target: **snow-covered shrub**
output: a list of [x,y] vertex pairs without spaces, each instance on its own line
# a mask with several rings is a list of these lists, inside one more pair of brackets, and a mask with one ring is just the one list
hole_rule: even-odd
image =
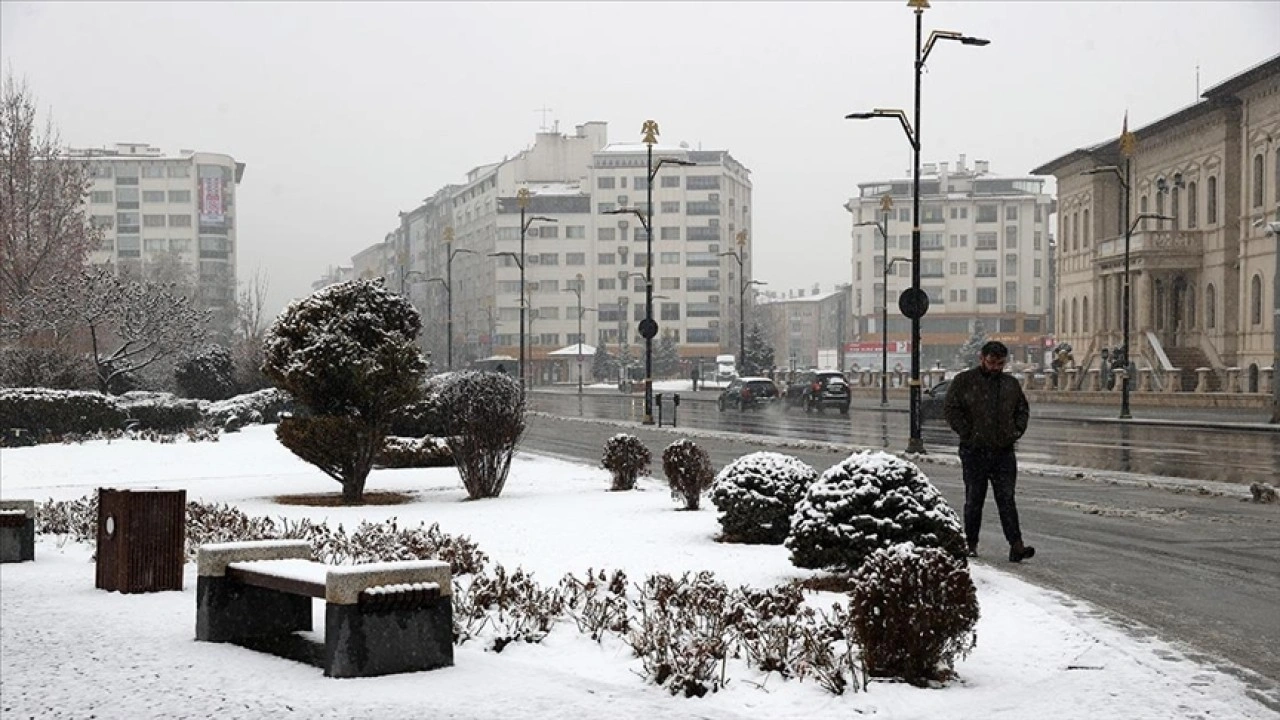
[[684,503],[685,509],[696,511],[699,507],[701,495],[710,487],[714,479],[714,471],[709,457],[706,451],[689,439],[680,439],[668,445],[664,450],[662,456],[664,472],[670,485],[673,498]]
[[[407,299],[386,290],[381,279],[348,281],[331,285],[289,305],[276,319],[265,338],[263,372],[309,411],[312,417],[296,417],[277,426],[277,437],[296,455],[316,464],[342,484],[344,502],[359,503],[373,459],[387,433],[393,412],[418,398],[421,379],[428,364],[414,342],[421,329],[421,318]],[[338,446],[320,447],[310,443],[337,440]],[[341,428],[351,432],[346,438],[337,438],[333,433]]]
[[568,573],[561,579],[560,588],[564,603],[565,613],[575,621],[579,631],[590,636],[594,641],[601,642],[606,632],[622,635],[630,630],[627,596],[627,577],[624,571],[616,571],[611,575],[602,568],[598,573],[589,568],[583,581]]
[[126,424],[139,430],[153,430],[169,433],[180,432],[196,426],[205,419],[199,401],[179,398],[169,393],[138,391],[131,391],[117,397],[117,401],[127,414]]
[[224,346],[212,344],[204,347],[178,361],[174,369],[174,379],[180,392],[184,397],[213,401],[223,400],[234,395],[236,390],[234,361],[230,350]]
[[375,466],[386,468],[417,468],[450,466],[454,464],[452,455],[446,442],[442,438],[387,437],[382,448],[375,458]]
[[0,388],[0,428],[9,429],[19,428],[40,437],[59,436],[71,433],[89,433],[122,428],[126,418],[125,412],[115,399],[97,392],[58,390],[39,388]]
[[720,689],[725,683],[723,667],[731,652],[728,618],[724,610],[730,592],[712,573],[704,571],[691,576],[686,572],[678,581],[665,574],[651,575],[640,589],[640,595],[633,603],[637,614],[625,639],[642,663],[646,678],[660,686],[665,686],[673,696],[700,697]]
[[453,610],[455,643],[460,644],[483,633],[486,638],[486,648],[499,653],[511,642],[539,643],[544,639],[564,611],[563,594],[555,587],[543,587],[534,580],[532,574],[518,568],[509,574],[502,565],[496,565],[491,573],[483,572],[473,575],[469,581],[454,582]]
[[294,399],[285,391],[274,387],[210,403],[204,406],[205,415],[213,424],[222,426],[231,418],[238,418],[244,424],[275,423],[281,412],[292,412],[295,408]]
[[720,511],[719,519],[725,539],[734,542],[761,544],[780,544],[786,539],[791,527],[791,517],[797,503],[818,476],[815,469],[794,457],[771,452],[757,452],[740,457],[723,468],[717,475],[711,489],[711,500]]
[[830,468],[811,486],[797,505],[786,542],[793,564],[806,568],[853,571],[876,550],[904,542],[911,542],[920,547],[941,548],[963,562],[968,550],[958,517],[936,488],[915,464],[882,451],[860,451]]
[[0,387],[38,387],[54,389],[85,390],[95,388],[94,368],[86,356],[51,348],[31,348],[11,347],[0,349]]
[[862,652],[868,674],[879,677],[896,677],[917,685],[949,677],[956,661],[966,656],[977,643],[974,628],[980,616],[975,587],[965,562],[938,548],[920,548],[908,542],[876,550],[856,572],[849,607],[849,621]]
[[605,445],[601,465],[612,474],[611,491],[625,491],[634,489],[637,479],[640,475],[648,472],[652,457],[646,446],[635,435],[620,433],[608,439]]
[[390,434],[401,437],[446,437],[451,434],[449,430],[449,408],[442,400],[442,392],[447,382],[451,381],[455,373],[446,373],[430,377],[423,383],[421,400],[405,405],[392,415]]
[[474,371],[451,373],[438,395],[439,402],[448,409],[448,446],[470,499],[498,497],[506,482],[515,450],[525,428],[525,400],[523,391],[516,380],[502,373]]

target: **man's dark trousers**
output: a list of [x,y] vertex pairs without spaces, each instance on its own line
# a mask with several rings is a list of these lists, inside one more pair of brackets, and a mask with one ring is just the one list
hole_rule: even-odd
[[965,487],[964,528],[967,541],[971,547],[977,546],[988,484],[992,486],[1004,534],[1009,544],[1014,545],[1022,541],[1015,500],[1017,464],[1014,448],[994,449],[974,447],[960,447],[959,454],[962,462],[963,478]]

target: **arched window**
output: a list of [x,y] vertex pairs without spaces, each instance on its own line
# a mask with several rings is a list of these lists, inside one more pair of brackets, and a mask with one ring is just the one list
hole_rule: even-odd
[[1187,297],[1185,306],[1186,316],[1186,324],[1188,329],[1194,330],[1196,326],[1197,307],[1196,302],[1196,297],[1194,287],[1189,286],[1187,289]]
[[[1148,199],[1146,195],[1140,196],[1139,209],[1139,213],[1144,214],[1148,212]],[[1141,227],[1144,231],[1147,227],[1147,222],[1144,218],[1141,222]]]
[[1083,212],[1083,234],[1082,247],[1087,249],[1090,241],[1090,210],[1086,209]]
[[1260,153],[1254,156],[1253,165],[1253,170],[1252,207],[1259,208],[1263,205],[1263,197],[1264,159],[1263,154]]
[[1068,309],[1068,301],[1063,298],[1062,303],[1061,314],[1059,320],[1060,327],[1058,332],[1066,333],[1069,331],[1068,318],[1069,318]]
[[1161,215],[1165,215],[1165,193],[1157,190],[1155,200],[1156,214]]
[[1206,287],[1205,302],[1205,324],[1207,329],[1212,329],[1216,327],[1216,291],[1214,285],[1210,284]]
[[1218,221],[1217,186],[1217,181],[1215,176],[1209,176],[1207,183],[1207,222],[1210,226],[1215,225]]
[[1071,333],[1074,334],[1078,333],[1079,329],[1078,317],[1078,299],[1073,298],[1071,308]]
[[1090,330],[1090,318],[1088,297],[1087,296],[1082,299],[1082,331],[1087,334]]
[[1197,182],[1193,181],[1188,184],[1187,193],[1187,203],[1188,207],[1187,218],[1187,226],[1190,230],[1196,228],[1198,223],[1198,189]]
[[1079,249],[1079,235],[1080,215],[1078,211],[1073,213],[1071,222],[1072,226],[1071,231],[1072,250],[1074,251]]
[[1262,320],[1262,280],[1260,274],[1255,274],[1252,278],[1250,292],[1250,310],[1251,324],[1256,325],[1260,325]]
[[1180,188],[1174,186],[1171,191],[1171,213],[1172,221],[1169,227],[1172,229],[1178,229],[1181,220],[1180,213]]

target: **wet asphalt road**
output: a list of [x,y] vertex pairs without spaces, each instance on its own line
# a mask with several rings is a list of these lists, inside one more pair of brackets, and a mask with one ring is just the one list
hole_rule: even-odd
[[[1246,680],[1253,696],[1280,714],[1280,508],[1247,502],[1247,487],[1220,486],[1208,494],[1195,489],[1198,480],[1227,482],[1276,481],[1278,432],[1192,427],[1121,426],[1089,418],[1051,419],[1034,415],[1020,451],[1019,505],[1025,538],[1039,550],[1035,559],[1017,566],[1007,562],[993,503],[988,502],[980,558],[1034,583],[1091,603],[1117,623],[1176,643],[1203,662],[1220,663]],[[797,456],[822,471],[859,446],[901,451],[907,438],[907,413],[857,407],[849,414],[718,413],[713,402],[682,402],[678,428],[639,425],[639,404],[621,395],[584,396],[580,412],[577,396],[535,392],[531,397],[532,415],[523,448],[597,463],[605,440],[618,431],[632,432],[644,440],[655,457],[688,426],[720,432],[700,432],[695,440],[707,450],[717,468],[748,452],[769,449]],[[949,430],[929,422],[923,435],[929,454],[919,459],[922,467],[955,508],[962,506],[963,488]],[[1097,480],[1085,468],[1108,468],[1190,479],[1185,490]],[[801,440],[820,440],[833,445],[814,446]]]

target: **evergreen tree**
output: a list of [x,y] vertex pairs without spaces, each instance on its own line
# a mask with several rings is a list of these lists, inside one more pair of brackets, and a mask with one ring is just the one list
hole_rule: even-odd
[[608,352],[602,343],[597,347],[590,372],[593,378],[598,382],[602,382],[609,381],[617,377],[617,365],[616,361]]
[[738,370],[742,376],[761,374],[775,365],[775,351],[766,341],[758,323],[751,326],[752,327],[745,340],[745,367]]
[[957,366],[965,368],[977,366],[979,351],[988,339],[982,320],[976,320],[971,336],[957,352],[956,359]]
[[680,359],[678,353],[677,344],[671,332],[665,332],[654,351],[653,360],[653,373],[656,378],[670,378],[678,375]]

